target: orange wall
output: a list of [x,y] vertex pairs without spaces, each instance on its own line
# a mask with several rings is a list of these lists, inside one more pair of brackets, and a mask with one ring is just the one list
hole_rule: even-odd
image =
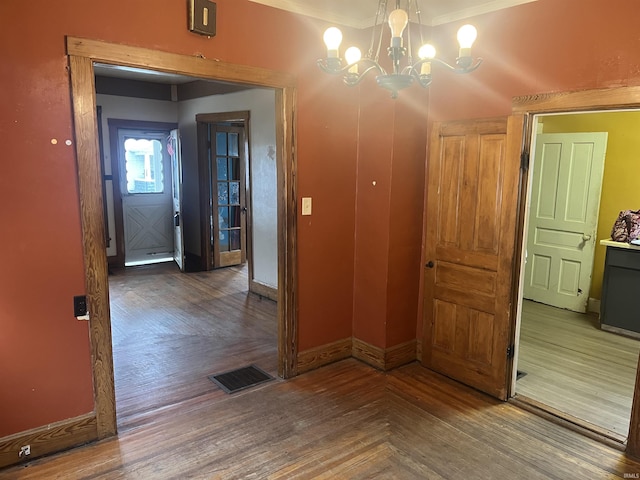
[[314,216],[299,218],[299,343],[301,350],[350,336],[353,304],[354,193],[357,128],[357,99],[332,78],[319,73],[314,61],[324,55],[321,37],[324,25],[243,0],[218,0],[218,34],[210,40],[186,30],[186,7],[183,1],[163,0],[155,3],[152,18],[146,2],[65,0],[60,2],[7,0],[0,3],[0,36],[2,97],[0,128],[4,141],[0,194],[6,208],[2,227],[3,266],[0,272],[0,437],[93,411],[93,398],[87,324],[72,317],[72,297],[85,292],[74,147],[65,144],[65,140],[74,138],[65,50],[65,34],[161,50],[292,72],[299,78],[297,121],[298,193],[302,196],[313,196]]
[[[299,217],[298,254],[299,349],[303,350],[354,335],[377,346],[389,346],[413,337],[419,315],[412,319],[419,301],[416,280],[420,275],[418,234],[424,177],[424,134],[420,123],[427,113],[434,119],[452,119],[509,114],[513,95],[640,84],[640,48],[636,25],[640,10],[638,0],[542,0],[473,19],[480,32],[476,50],[486,61],[473,75],[457,77],[437,68],[427,105],[424,93],[402,92],[402,102],[393,103],[386,93],[366,86],[353,90],[342,85],[339,79],[318,73],[315,60],[324,54],[320,39],[324,24],[241,0],[218,0],[218,35],[210,40],[187,32],[183,1],[164,0],[154,3],[154,15],[149,17],[148,3],[117,0],[108,2],[3,0],[0,4],[0,77],[2,84],[0,132],[4,141],[0,193],[5,209],[1,234],[4,260],[0,275],[0,436],[86,413],[93,409],[87,327],[71,316],[71,297],[84,292],[84,282],[74,149],[63,142],[73,136],[64,35],[91,38],[291,72],[298,76],[297,124],[298,194],[313,197],[313,216]],[[453,43],[459,22],[434,29],[434,39],[447,58],[456,57],[442,46]]]
[[[457,76],[434,66],[435,78],[431,90],[430,119],[456,119],[505,115],[511,113],[511,104],[513,96],[640,84],[640,38],[637,33],[637,20],[640,16],[640,3],[635,0],[540,0],[466,20],[476,25],[480,34],[472,52],[484,58],[484,63],[477,71],[469,75]],[[436,28],[435,40],[444,46],[454,44],[456,30],[464,22],[457,22]],[[452,60],[457,55],[455,50],[448,52],[447,57]]]

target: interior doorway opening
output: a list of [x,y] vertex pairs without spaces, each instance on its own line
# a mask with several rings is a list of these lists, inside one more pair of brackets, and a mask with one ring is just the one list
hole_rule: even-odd
[[104,203],[101,193],[102,180],[98,147],[94,64],[101,63],[137,68],[155,69],[174,74],[178,73],[227,82],[235,82],[273,89],[275,94],[276,139],[275,146],[278,193],[278,291],[277,314],[278,346],[278,374],[285,379],[297,373],[297,319],[293,292],[296,276],[296,259],[294,241],[296,237],[295,197],[294,121],[295,81],[294,76],[268,70],[217,62],[209,62],[193,57],[98,41],[68,37],[67,41],[78,167],[78,181],[80,196],[86,288],[89,309],[91,313],[90,341],[95,396],[96,438],[104,438],[117,433],[114,387],[113,359],[108,291],[108,270],[105,252],[105,232],[102,212]]
[[[600,244],[609,238],[613,223],[620,209],[636,208],[632,192],[621,187],[631,173],[640,145],[630,133],[640,124],[640,111],[625,110],[533,115],[531,163],[529,167],[516,330],[516,365],[513,369],[511,392],[519,399],[620,443],[625,441],[628,434],[640,345],[634,332],[610,332],[603,328],[600,314],[607,247]],[[561,192],[557,187],[561,166],[558,142],[550,147],[548,141],[574,135],[594,136],[593,132],[606,132],[606,155],[600,189],[589,189],[589,183],[599,183],[593,163],[568,160],[563,168],[575,177]],[[574,223],[574,230],[547,223],[559,214],[563,224]],[[583,137],[581,143],[563,148],[573,151],[591,145]],[[583,260],[585,246],[593,246],[592,260]],[[558,156],[545,156],[542,151],[555,149]],[[588,228],[584,221],[589,217],[596,220]]]

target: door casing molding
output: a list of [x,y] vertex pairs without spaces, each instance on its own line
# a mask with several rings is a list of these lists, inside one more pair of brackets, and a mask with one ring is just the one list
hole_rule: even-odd
[[103,206],[94,73],[93,62],[149,69],[207,79],[227,81],[271,88],[275,89],[278,210],[278,372],[283,379],[297,375],[297,310],[295,289],[297,284],[296,213],[296,182],[295,133],[296,81],[293,75],[261,68],[238,65],[196,57],[75,37],[67,37],[66,46],[69,63],[78,173],[78,182],[87,301],[91,317],[89,327],[98,439],[117,434],[113,364],[108,287],[108,275],[103,214]]
[[[537,114],[564,113],[575,113],[599,111],[626,110],[640,108],[640,86],[623,87],[543,94],[514,97],[512,104],[512,112],[523,114],[530,119]],[[637,372],[631,414],[629,431],[626,448],[626,453],[635,457],[640,457],[640,363]],[[521,259],[524,242],[524,226],[527,197],[528,169],[522,173],[518,207],[518,235],[514,259]],[[514,282],[512,297],[512,318],[515,326],[519,297],[519,287],[518,282]],[[528,120],[525,135],[525,151],[529,152],[533,131],[532,122]],[[520,262],[514,262],[514,278],[520,279]],[[516,328],[512,328],[514,335],[515,342]]]

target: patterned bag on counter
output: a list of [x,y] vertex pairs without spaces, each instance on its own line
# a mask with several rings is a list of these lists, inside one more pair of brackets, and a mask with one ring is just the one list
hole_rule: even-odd
[[612,229],[611,236],[612,240],[620,242],[630,242],[633,240],[640,238],[640,210],[625,210],[620,212],[616,220]]

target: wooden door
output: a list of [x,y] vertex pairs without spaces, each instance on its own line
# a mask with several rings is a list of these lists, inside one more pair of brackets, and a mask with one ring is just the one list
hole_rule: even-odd
[[524,297],[542,303],[583,313],[586,312],[593,265],[598,215],[607,141],[607,132],[541,134],[536,136],[532,180],[524,286]]
[[240,264],[246,262],[246,184],[244,127],[240,127],[221,124],[211,124],[210,129],[211,146],[210,153],[212,231],[213,267],[216,268]]
[[506,118],[435,123],[432,131],[428,171],[427,213],[425,238],[423,362],[425,366],[506,401],[512,321],[511,315],[518,193],[520,174],[520,163],[524,116]]

